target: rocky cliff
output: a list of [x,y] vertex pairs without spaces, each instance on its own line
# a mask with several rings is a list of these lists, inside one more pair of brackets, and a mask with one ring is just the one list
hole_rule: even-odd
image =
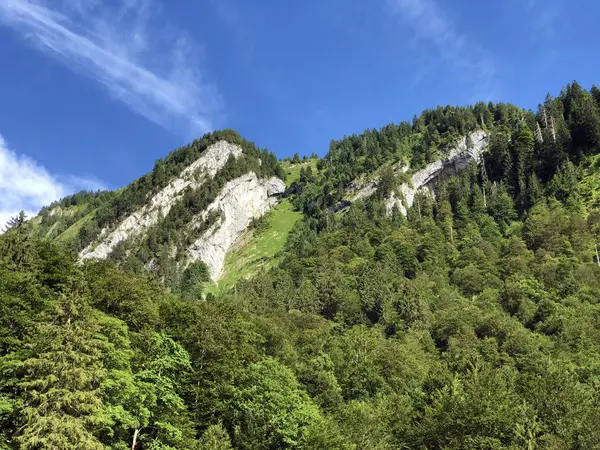
[[[489,136],[485,131],[477,130],[458,141],[456,145],[447,151],[446,156],[442,159],[431,163],[411,177],[410,183],[405,183],[397,187],[386,201],[386,208],[390,214],[395,206],[403,215],[407,215],[407,209],[412,207],[417,192],[432,191],[436,183],[453,175],[467,167],[473,161],[479,161],[488,144]],[[377,190],[379,180],[371,180],[363,184],[351,186],[351,199],[341,206],[346,207],[355,202],[373,195]],[[406,166],[399,166],[394,169],[404,173],[410,169]]]
[[394,207],[397,207],[403,215],[407,215],[407,208],[412,207],[415,196],[418,192],[428,190],[432,192],[436,183],[449,177],[454,175],[465,168],[473,161],[479,161],[482,153],[488,145],[489,138],[487,133],[481,130],[478,130],[462,138],[453,149],[452,148],[444,159],[432,163],[428,165],[423,169],[417,172],[412,176],[410,185],[406,183],[399,186],[400,198],[393,192],[387,200],[386,205],[389,214],[391,213]]
[[225,141],[221,141],[208,147],[201,157],[181,172],[179,176],[171,181],[167,186],[153,196],[144,207],[127,217],[111,230],[107,228],[103,229],[97,242],[91,244],[82,250],[79,255],[81,260],[94,258],[103,259],[107,258],[118,243],[126,239],[141,235],[151,227],[157,224],[160,219],[166,215],[177,200],[183,196],[186,188],[198,188],[210,177],[214,176],[226,163],[231,156],[237,157],[242,154],[242,148]]
[[[217,222],[188,248],[188,262],[202,260],[208,265],[211,276],[214,280],[221,274],[226,253],[241,235],[248,229],[253,219],[264,215],[277,200],[274,196],[283,193],[285,189],[284,181],[274,177],[266,180],[260,179],[252,172],[226,183],[217,198],[199,215],[195,217],[192,226],[196,227],[213,213],[219,213]],[[125,240],[142,236],[166,216],[175,203],[182,198],[188,188],[196,189],[218,172],[232,156],[236,158],[242,154],[242,148],[224,141],[220,141],[206,149],[200,158],[186,168],[164,188],[147,200],[147,204],[124,219],[114,227],[103,229],[98,240],[81,251],[79,256],[81,260],[94,258],[101,259],[107,258],[119,243]]]
[[197,218],[198,222],[205,220],[209,214],[216,211],[221,213],[219,219],[198,239],[192,244],[188,250],[190,261],[201,260],[207,264],[212,279],[216,280],[221,275],[226,254],[231,247],[251,225],[253,219],[263,216],[277,200],[274,196],[285,192],[285,186],[284,182],[276,177],[266,180],[261,180],[252,172],[227,183],[215,201]]

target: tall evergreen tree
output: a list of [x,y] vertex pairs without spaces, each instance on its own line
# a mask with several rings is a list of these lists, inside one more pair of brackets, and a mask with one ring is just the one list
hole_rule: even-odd
[[100,396],[100,384],[107,373],[102,364],[104,341],[98,337],[99,326],[77,280],[73,280],[74,285],[61,298],[56,306],[55,317],[51,322],[38,324],[31,338],[31,356],[22,363],[23,379],[20,385],[24,396],[24,425],[18,438],[22,449],[104,449],[97,436],[97,432],[103,421],[103,406]]
[[526,207],[528,203],[527,194],[527,181],[531,172],[533,164],[534,148],[534,135],[531,129],[525,121],[520,121],[518,130],[513,137],[513,150],[514,172],[513,172],[515,192],[518,196],[522,208]]

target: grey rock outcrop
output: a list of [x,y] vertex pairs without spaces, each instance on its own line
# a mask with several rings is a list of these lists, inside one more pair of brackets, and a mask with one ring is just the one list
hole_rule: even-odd
[[189,262],[201,260],[208,266],[210,275],[213,280],[217,280],[223,271],[225,258],[228,251],[250,226],[253,219],[263,216],[278,201],[274,196],[285,192],[285,186],[284,182],[276,177],[266,180],[259,179],[255,173],[252,172],[230,181],[224,186],[219,195],[196,220],[196,222],[204,221],[211,212],[221,211],[220,218],[198,239],[188,248]]
[[[432,193],[436,183],[453,175],[467,167],[471,161],[479,161],[483,152],[488,144],[489,138],[487,133],[481,130],[477,130],[462,138],[454,147],[450,149],[445,157],[428,165],[413,175],[410,183],[401,184],[397,189],[401,195],[399,197],[394,191],[386,201],[387,214],[391,214],[394,208],[398,208],[401,213],[406,216],[408,208],[412,207],[415,196],[418,192],[428,192]],[[329,212],[335,212],[349,207],[352,203],[371,196],[377,191],[379,178],[350,185],[348,191],[353,197],[331,208]],[[409,170],[409,166],[399,164],[394,170],[405,173]]]
[[141,235],[151,227],[157,224],[160,219],[166,215],[177,200],[183,196],[186,188],[198,188],[208,179],[216,174],[226,163],[231,156],[238,158],[242,153],[242,148],[225,141],[220,141],[208,147],[196,161],[182,171],[178,177],[174,179],[165,187],[148,200],[147,204],[120,222],[114,230],[103,229],[98,242],[91,244],[79,253],[80,260],[95,258],[100,259],[106,259],[118,243],[132,237]]
[[406,215],[408,209],[413,206],[415,195],[419,192],[428,191],[432,193],[436,183],[449,177],[454,175],[464,169],[473,161],[480,161],[481,155],[487,146],[489,141],[487,133],[481,130],[478,130],[465,137],[453,148],[452,148],[444,159],[432,163],[428,165],[423,169],[414,174],[410,184],[403,184],[398,188],[404,201],[394,193],[387,199],[386,206],[388,213],[391,213],[394,207],[397,207],[402,214]]
[[351,200],[352,203],[356,202],[362,199],[367,198],[374,194],[376,192],[377,188],[377,182],[374,181],[369,183],[365,186],[360,187],[355,193]]

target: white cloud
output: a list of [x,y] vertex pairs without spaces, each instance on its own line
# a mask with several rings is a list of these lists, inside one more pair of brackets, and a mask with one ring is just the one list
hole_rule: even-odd
[[494,96],[496,85],[496,66],[493,56],[457,30],[454,22],[435,0],[387,0],[388,8],[410,28],[419,46],[418,51],[424,55],[428,65],[436,65],[438,72],[440,65],[472,83],[474,99],[481,100],[486,100]]
[[84,189],[92,190],[105,189],[97,180],[69,176],[65,177],[54,176],[33,160],[24,155],[20,155],[10,149],[0,134],[0,233],[4,230],[4,226],[9,219],[17,215],[21,210],[25,211],[28,217],[32,217],[36,215],[41,207],[69,194]]
[[133,111],[166,128],[189,135],[195,135],[212,130],[214,118],[220,111],[220,97],[215,87],[204,80],[203,75],[195,64],[200,59],[195,44],[180,32],[172,30],[165,22],[157,4],[150,0],[121,0],[117,6],[112,2],[97,0],[55,0],[48,2],[41,0],[1,0],[0,5],[0,23],[13,29],[42,52],[57,59],[73,70],[97,81],[106,87],[112,96],[128,105]]

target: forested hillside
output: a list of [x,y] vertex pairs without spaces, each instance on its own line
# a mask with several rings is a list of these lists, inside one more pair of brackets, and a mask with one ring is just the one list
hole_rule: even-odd
[[[369,449],[496,449],[600,449],[600,89],[586,90],[574,82],[530,112],[513,105],[479,103],[472,107],[437,107],[412,120],[332,141],[328,154],[315,163],[296,158],[285,166],[291,174],[281,208],[255,224],[254,242],[270,241],[275,223],[285,223],[288,236],[281,252],[265,252],[263,259],[247,257],[250,243],[233,253],[241,262],[226,262],[249,278],[215,291],[200,263],[174,283],[168,283],[168,257],[159,270],[148,270],[134,258],[77,261],[86,230],[70,241],[51,227],[58,222],[65,229],[88,215],[79,228],[98,233],[103,225],[128,212],[169,179],[142,178],[122,192],[80,194],[42,211],[42,219],[15,218],[0,240],[0,449]],[[489,142],[480,159],[428,189],[419,190],[406,215],[385,205],[393,195],[404,201],[400,186],[410,184],[410,175],[447,156],[450,147],[476,130],[484,132]],[[242,161],[256,171],[283,177],[285,173],[269,153],[252,149]],[[154,168],[153,175],[172,170],[177,174],[198,157],[194,145]],[[170,243],[188,238],[167,215],[160,228]],[[374,186],[371,193],[358,199],[352,194],[362,185]],[[190,214],[184,205],[176,214]]]
[[[120,190],[113,192],[81,192],[56,202],[42,209],[39,215],[32,220],[32,234],[39,238],[51,240],[71,251],[78,253],[79,259],[110,259],[124,270],[140,273],[151,272],[157,276],[163,286],[181,293],[187,277],[192,273],[207,279],[209,270],[203,265],[212,261],[213,272],[219,272],[222,264],[221,258],[231,243],[222,241],[226,238],[235,242],[234,232],[243,232],[256,219],[261,218],[277,201],[270,198],[284,191],[283,171],[274,154],[265,149],[260,149],[230,129],[207,134],[157,161],[153,170]],[[214,245],[222,247],[221,251],[197,251],[198,243],[205,243],[220,227],[223,235]],[[233,231],[224,226],[233,222],[235,226]],[[245,198],[240,198],[239,192],[247,194]]]

